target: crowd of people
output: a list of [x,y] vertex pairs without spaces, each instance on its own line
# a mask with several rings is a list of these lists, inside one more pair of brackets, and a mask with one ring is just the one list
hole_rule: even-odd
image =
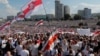
[[54,42],[55,44],[53,49],[48,50],[44,51],[46,52],[42,51],[42,49],[45,45],[48,40],[50,35],[52,34],[50,33],[43,34],[41,33],[42,34],[37,34],[31,35],[27,33],[18,34],[17,32],[17,34],[3,35],[0,36],[0,56],[100,56],[100,43],[99,36],[94,38],[93,40],[93,37],[74,35],[65,33],[63,34],[59,34],[59,38],[58,36],[57,41]]

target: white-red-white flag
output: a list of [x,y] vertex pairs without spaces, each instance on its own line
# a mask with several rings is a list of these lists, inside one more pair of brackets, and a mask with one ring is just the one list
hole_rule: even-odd
[[44,21],[42,20],[38,21],[35,25],[36,26],[43,25]]
[[5,25],[0,26],[0,31],[4,30],[5,29],[10,26],[11,22],[9,21],[4,24]]
[[94,32],[92,36],[96,36],[100,35],[100,30],[98,30]]
[[12,23],[18,20],[23,20],[25,17],[30,15],[35,8],[41,4],[42,4],[42,0],[31,0],[21,12],[11,21],[13,22],[7,22],[3,25],[0,27],[0,31],[6,28],[12,24],[10,23]]
[[21,18],[22,19],[29,16],[36,7],[42,4],[42,0],[32,0],[23,8],[22,9],[22,10],[18,16],[18,18]]
[[58,32],[54,32],[49,38],[46,44],[45,45],[42,49],[43,53],[44,52],[48,50],[52,50],[54,47],[54,43],[58,38],[59,35]]
[[36,7],[42,4],[42,0],[30,0],[28,4],[27,2],[27,5],[24,5],[26,6],[22,8],[21,12],[19,12],[19,14],[13,19],[11,23],[13,23],[17,21],[18,20],[24,20],[24,18],[29,16]]

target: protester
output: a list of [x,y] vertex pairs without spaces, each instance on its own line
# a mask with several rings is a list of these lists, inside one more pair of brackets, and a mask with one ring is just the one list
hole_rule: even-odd
[[20,56],[29,56],[29,52],[26,47],[24,44],[23,49],[20,54]]
[[54,48],[44,51],[46,52],[42,51],[42,49],[45,45],[49,38],[50,33],[49,35],[47,34],[42,34],[44,33],[40,34],[37,34],[33,35],[24,33],[22,34],[16,34],[18,33],[14,34],[10,36],[5,36],[7,35],[0,36],[1,45],[0,50],[0,56],[99,56],[100,54],[100,46],[99,48],[100,44],[100,40],[96,39],[98,38],[92,39],[91,38],[93,37],[84,36],[74,35],[66,33],[62,34],[59,34],[59,35],[56,42],[55,41],[54,45],[55,43]]

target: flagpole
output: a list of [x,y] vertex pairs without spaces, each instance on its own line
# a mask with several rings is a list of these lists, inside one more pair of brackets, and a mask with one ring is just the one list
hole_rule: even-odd
[[43,4],[42,4],[44,11],[46,15],[46,19],[48,22],[48,19],[46,9],[44,5],[43,0],[42,1]]
[[47,14],[46,8],[45,8],[43,0],[42,1],[43,4],[42,4],[44,11],[46,15],[46,19],[48,23],[49,27],[50,25],[49,20]]

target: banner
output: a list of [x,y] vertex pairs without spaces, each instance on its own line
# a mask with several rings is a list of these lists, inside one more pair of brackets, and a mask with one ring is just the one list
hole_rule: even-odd
[[89,36],[90,36],[91,32],[90,33],[90,29],[79,29],[78,27],[77,32],[78,34],[84,36],[84,35]]

